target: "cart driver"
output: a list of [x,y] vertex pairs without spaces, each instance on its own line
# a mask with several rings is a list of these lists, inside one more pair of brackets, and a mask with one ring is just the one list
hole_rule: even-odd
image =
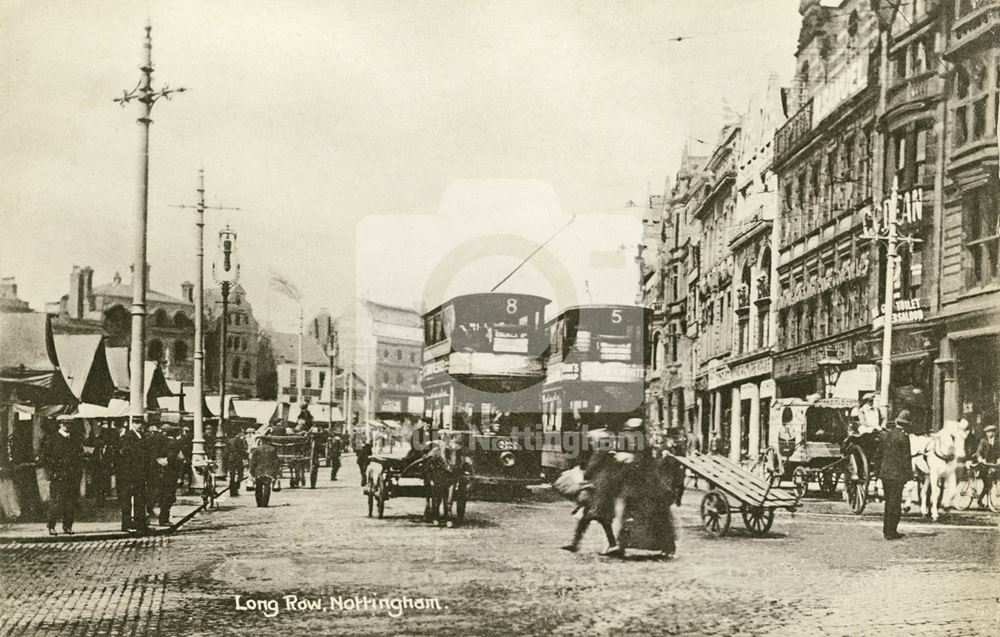
[[[858,421],[858,434],[865,434],[883,430],[881,422],[881,415],[878,410],[873,404],[875,395],[874,392],[867,392],[862,397],[859,405],[855,410]],[[852,412],[852,417],[856,414]]]

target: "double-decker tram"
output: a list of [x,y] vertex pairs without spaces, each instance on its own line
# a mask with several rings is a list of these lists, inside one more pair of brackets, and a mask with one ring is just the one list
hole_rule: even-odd
[[546,377],[542,392],[542,417],[545,434],[541,461],[546,472],[551,475],[572,466],[582,451],[587,432],[599,428],[620,428],[628,418],[641,416],[644,393],[644,367],[647,354],[645,333],[650,311],[644,307],[624,305],[586,305],[567,309],[548,324],[550,341]]
[[462,439],[472,484],[526,485],[542,482],[539,444],[533,438],[540,438],[540,391],[544,376],[544,354],[548,346],[544,312],[549,299],[527,294],[483,293],[457,296],[423,315],[424,338],[425,342],[422,379],[426,415],[431,418],[433,428],[449,430]]

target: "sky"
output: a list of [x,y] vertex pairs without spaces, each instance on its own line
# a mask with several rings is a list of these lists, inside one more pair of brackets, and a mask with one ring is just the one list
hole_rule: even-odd
[[[144,27],[148,18],[153,26],[154,86],[186,87],[189,91],[155,104],[151,129],[148,240],[152,289],[179,296],[181,281],[194,279],[194,212],[171,206],[195,204],[198,168],[205,168],[208,204],[242,209],[208,212],[205,253],[210,264],[220,227],[228,223],[237,231],[242,281],[258,318],[280,329],[295,329],[299,307],[268,284],[276,272],[299,287],[307,316],[324,306],[337,315],[358,294],[416,308],[427,302],[428,276],[448,294],[489,289],[573,215],[578,217],[501,288],[597,302],[629,302],[635,291],[634,251],[641,205],[677,168],[684,145],[691,137],[711,143],[728,107],[738,112],[754,94],[763,92],[769,72],[789,81],[799,24],[798,3],[787,0],[432,2],[209,1],[164,3],[12,0],[0,5],[0,238],[0,275],[16,277],[20,294],[38,311],[67,292],[72,265],[93,266],[96,286],[110,281],[116,270],[127,280],[139,199],[140,133],[138,104],[121,108],[111,100],[139,82]],[[691,150],[708,152],[699,141]]]

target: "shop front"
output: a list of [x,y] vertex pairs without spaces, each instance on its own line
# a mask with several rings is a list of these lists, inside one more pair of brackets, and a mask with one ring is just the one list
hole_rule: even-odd
[[1000,311],[994,307],[982,311],[951,318],[946,323],[946,336],[942,338],[939,356],[935,361],[935,379],[940,386],[941,420],[967,419],[975,432],[980,432],[987,424],[1000,425]]
[[[910,412],[910,433],[923,434],[940,429],[941,421],[936,415],[935,386],[934,362],[937,357],[938,328],[930,324],[920,322],[894,326],[893,332],[889,397],[891,410],[890,418],[904,409]],[[882,351],[882,338],[880,330],[870,341],[871,357],[871,366],[876,372],[876,380],[880,376]]]
[[[773,376],[777,389],[777,396],[783,398],[796,398],[805,399],[810,396],[833,396],[857,399],[864,393],[877,391],[877,369],[872,363],[872,350],[869,331],[863,329],[823,342],[815,343],[775,355],[773,366]],[[839,362],[839,376],[834,386],[826,388],[819,361],[832,358]]]

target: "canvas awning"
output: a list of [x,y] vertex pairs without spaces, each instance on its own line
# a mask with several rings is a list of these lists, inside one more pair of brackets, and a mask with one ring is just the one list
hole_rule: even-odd
[[234,400],[232,403],[232,414],[238,417],[248,418],[252,418],[261,425],[266,425],[271,423],[275,419],[279,417],[279,403],[275,401],[251,400]]
[[144,380],[146,403],[147,409],[156,409],[158,398],[166,396],[172,396],[173,394],[158,363],[154,361],[146,361],[144,368]]
[[162,396],[157,398],[157,403],[158,409],[166,411],[174,411],[179,412],[181,411],[183,396]]
[[117,390],[129,392],[129,370],[128,349],[123,347],[111,348],[105,347],[105,353],[109,370],[114,384]]
[[[192,385],[185,385],[183,388],[183,407],[186,412],[194,413],[196,404],[195,395],[196,388]],[[202,397],[202,413],[204,417],[210,417],[210,412],[203,396]]]
[[59,368],[50,319],[45,313],[0,313],[0,382],[13,392],[18,399],[41,405],[70,405],[78,402]]
[[129,406],[128,401],[119,399],[111,399],[107,406],[85,403],[78,404],[78,411],[74,416],[80,418],[124,418],[128,416]]
[[[207,408],[206,416],[218,417],[220,413],[220,408],[221,396],[217,395],[204,396],[205,404]],[[224,417],[229,419],[233,414],[233,398],[230,396],[226,396],[226,407]]]
[[54,336],[56,352],[61,371],[75,397],[82,402],[97,405],[107,405],[115,391],[115,386],[108,366],[103,336],[99,334],[62,334]]

